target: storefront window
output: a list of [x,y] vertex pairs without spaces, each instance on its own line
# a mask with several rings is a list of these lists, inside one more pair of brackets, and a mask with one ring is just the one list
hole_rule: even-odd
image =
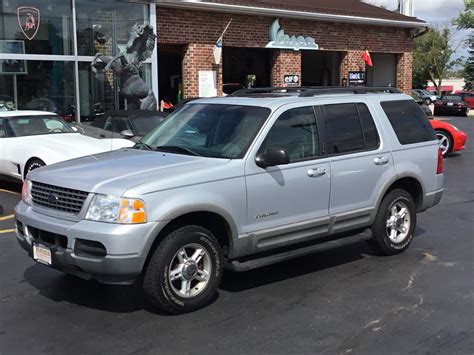
[[0,2],[0,53],[31,54],[73,55],[72,42],[72,14],[71,1],[61,0],[46,0],[42,1],[20,0],[5,0]]
[[[81,121],[86,121],[93,120],[96,116],[112,110],[120,110],[127,109],[127,103],[120,93],[120,80],[117,75],[110,71],[105,75],[98,78],[94,75],[91,69],[90,63],[86,62],[79,62],[79,87],[80,93],[79,98],[81,117]],[[140,69],[140,75],[147,84],[151,86],[151,64],[144,64]]]
[[148,6],[143,4],[121,3],[116,1],[110,2],[99,2],[87,0],[76,0],[77,26],[78,50],[78,55],[83,56],[93,56],[98,53],[113,55],[124,50],[128,40],[130,28],[136,23],[140,24],[149,21]]
[[10,110],[16,109],[23,110],[38,110],[52,112],[56,113],[66,118],[73,117],[75,112],[74,66],[73,62],[40,61],[21,61],[25,64],[26,72],[19,74],[0,74],[0,105]]

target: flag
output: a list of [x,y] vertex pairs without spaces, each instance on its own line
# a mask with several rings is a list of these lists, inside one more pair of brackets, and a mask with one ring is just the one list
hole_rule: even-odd
[[362,56],[362,60],[366,63],[367,66],[373,67],[373,64],[370,53],[368,49],[367,49],[363,52]]
[[214,47],[213,52],[215,63],[216,65],[220,65],[222,56],[222,52],[223,40],[224,36],[228,29],[232,21],[232,17],[229,22],[225,28],[222,34],[217,41]]
[[221,36],[216,43],[214,49],[213,48],[213,53],[216,65],[220,65],[222,55],[222,51],[223,39]]

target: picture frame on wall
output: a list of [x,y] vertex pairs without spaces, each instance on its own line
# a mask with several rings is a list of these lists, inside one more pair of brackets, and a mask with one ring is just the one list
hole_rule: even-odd
[[[25,60],[13,59],[0,59],[0,74],[7,75],[24,75],[28,74],[27,68],[27,64]],[[24,41],[20,40],[0,40],[0,53],[5,54],[25,54],[25,46]]]

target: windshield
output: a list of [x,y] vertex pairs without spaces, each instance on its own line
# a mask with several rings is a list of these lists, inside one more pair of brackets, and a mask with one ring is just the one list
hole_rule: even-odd
[[75,133],[67,124],[67,123],[57,116],[48,116],[31,116],[13,117],[6,120],[6,127],[11,137],[19,137],[37,135],[57,134],[64,133]]
[[135,129],[135,134],[139,136],[143,136],[145,135],[157,127],[163,121],[163,117],[157,117],[159,116],[155,117],[134,117],[132,121],[132,123]]
[[152,149],[159,151],[170,151],[183,154],[190,154],[208,157],[235,159],[242,158],[262,126],[270,114],[270,110],[266,108],[235,105],[189,104],[170,116],[157,128],[142,139],[141,143],[137,144],[137,148]]

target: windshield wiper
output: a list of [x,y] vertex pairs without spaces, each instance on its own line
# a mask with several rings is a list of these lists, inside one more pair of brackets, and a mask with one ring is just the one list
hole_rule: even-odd
[[179,146],[159,146],[154,149],[155,151],[159,151],[175,153],[183,153],[189,155],[196,156],[200,156],[202,155],[188,148]]
[[154,150],[154,148],[147,144],[142,141],[138,141],[140,142],[137,142],[133,148],[135,148],[139,145],[147,149],[148,150]]

